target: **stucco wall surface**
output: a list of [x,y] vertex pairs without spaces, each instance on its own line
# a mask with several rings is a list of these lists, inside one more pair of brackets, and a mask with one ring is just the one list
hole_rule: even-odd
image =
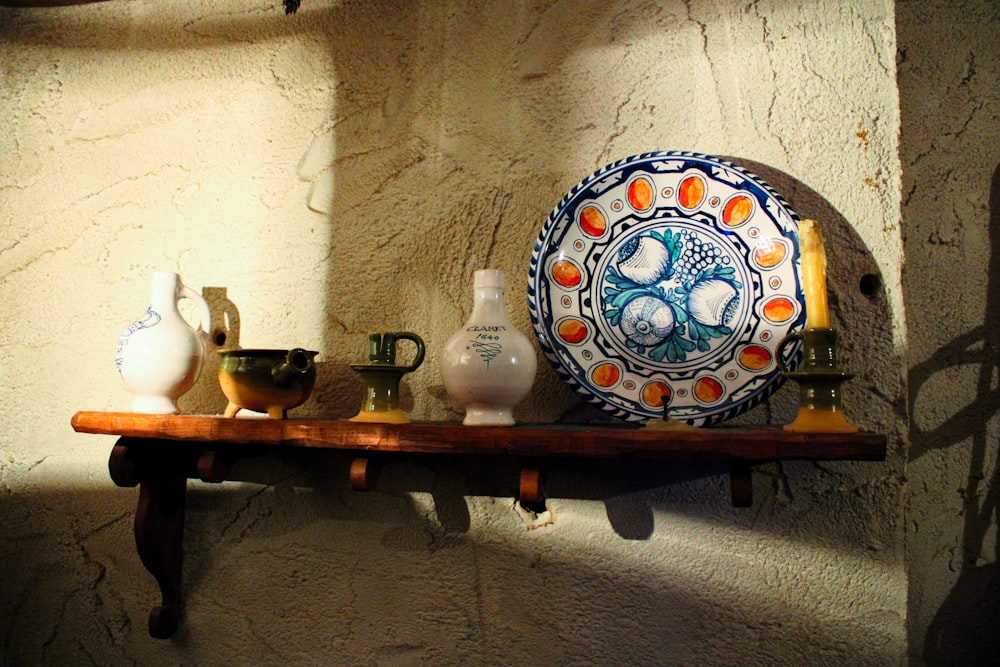
[[[888,0],[601,2],[306,2],[295,16],[283,16],[278,1],[195,0],[179,3],[120,1],[51,9],[0,9],[0,212],[0,359],[6,374],[0,393],[0,642],[9,664],[684,664],[901,665],[906,653],[902,507],[905,317],[903,309],[894,12]],[[184,626],[170,642],[148,638],[145,615],[157,598],[154,583],[138,562],[130,532],[136,492],[113,487],[106,468],[112,438],[72,434],[68,422],[75,410],[126,410],[130,400],[111,363],[118,334],[147,307],[150,272],[170,269],[207,295],[230,344],[258,347],[303,346],[321,351],[318,390],[295,415],[344,419],[358,410],[362,386],[347,366],[362,359],[367,331],[406,329],[428,341],[428,361],[404,383],[403,406],[417,419],[460,419],[441,386],[437,353],[470,311],[472,271],[490,266],[508,272],[508,311],[526,333],[525,278],[532,244],[551,207],[584,176],[622,156],[668,148],[725,156],[764,176],[802,216],[820,219],[828,238],[834,326],[841,330],[844,361],[858,375],[847,390],[847,409],[856,423],[891,437],[887,463],[768,464],[755,473],[755,507],[732,509],[723,468],[677,464],[554,470],[548,512],[535,520],[511,499],[517,462],[412,458],[385,467],[377,491],[358,495],[346,485],[347,456],[313,453],[239,464],[233,483],[189,485]],[[602,418],[565,387],[539,356],[537,385],[515,414],[523,421],[586,421]],[[197,388],[181,400],[185,412],[217,414],[225,406],[209,362]],[[795,389],[787,386],[742,421],[781,423],[795,410]]]
[[911,491],[907,514],[907,560],[910,573],[909,598],[910,655],[914,664],[988,664],[995,662],[1000,641],[994,632],[1000,615],[1000,582],[997,570],[997,505],[1000,492],[997,469],[1000,347],[1000,87],[1000,5],[994,2],[905,2],[897,9],[901,113],[906,271],[905,286],[910,337],[908,360],[912,441],[907,472]]

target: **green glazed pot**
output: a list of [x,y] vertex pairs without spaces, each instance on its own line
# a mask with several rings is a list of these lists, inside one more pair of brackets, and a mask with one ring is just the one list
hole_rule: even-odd
[[227,349],[219,350],[220,357],[219,378],[220,385],[229,402],[224,413],[225,417],[233,417],[242,409],[267,413],[271,419],[283,419],[287,417],[287,411],[304,403],[310,395],[315,384],[316,374],[314,359],[318,352],[295,348],[290,350],[268,349]]

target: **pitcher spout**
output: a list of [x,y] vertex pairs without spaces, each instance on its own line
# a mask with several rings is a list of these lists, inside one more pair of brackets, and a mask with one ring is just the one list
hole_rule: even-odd
[[295,348],[290,350],[284,360],[276,363],[272,368],[272,376],[276,385],[281,386],[286,386],[292,382],[297,378],[307,374],[314,366],[313,353],[301,348]]

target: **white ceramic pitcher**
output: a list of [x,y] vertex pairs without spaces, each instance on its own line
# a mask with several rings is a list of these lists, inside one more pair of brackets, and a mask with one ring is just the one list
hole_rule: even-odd
[[528,395],[533,385],[536,372],[536,359],[533,347],[527,338],[514,327],[507,314],[504,299],[505,276],[500,270],[484,269],[474,273],[474,306],[467,322],[449,339],[441,355],[440,368],[445,388],[451,398],[464,407],[466,414],[463,424],[473,426],[509,426],[515,424],[512,412],[514,407]]
[[[196,292],[183,284],[178,274],[169,272],[153,272],[150,304],[143,316],[131,324],[118,341],[115,363],[127,388],[135,396],[130,409],[134,412],[165,414],[178,414],[177,399],[194,385],[200,373],[205,353],[205,342],[210,325],[210,312],[207,302]],[[187,298],[195,303],[199,320],[199,328],[195,329],[182,317],[177,307],[178,301]]]

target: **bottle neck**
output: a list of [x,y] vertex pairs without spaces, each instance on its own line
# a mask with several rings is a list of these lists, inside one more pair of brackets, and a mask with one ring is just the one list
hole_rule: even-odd
[[176,310],[176,305],[178,297],[178,285],[179,281],[176,274],[162,272],[158,272],[153,274],[152,283],[151,301],[150,304],[153,310],[161,314]]
[[497,287],[476,287],[474,291],[474,307],[470,318],[476,321],[485,321],[501,323],[510,323],[506,312],[504,298],[504,289]]

